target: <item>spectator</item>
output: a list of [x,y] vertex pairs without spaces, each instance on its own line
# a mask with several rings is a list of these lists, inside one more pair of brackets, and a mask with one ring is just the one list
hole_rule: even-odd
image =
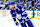
[[29,10],[27,9],[29,8],[25,7],[26,10]]
[[31,7],[33,11],[34,5],[34,0],[32,0],[31,5],[29,8],[30,9]]
[[29,6],[29,4],[27,0],[25,5],[24,3],[24,7],[28,8]]

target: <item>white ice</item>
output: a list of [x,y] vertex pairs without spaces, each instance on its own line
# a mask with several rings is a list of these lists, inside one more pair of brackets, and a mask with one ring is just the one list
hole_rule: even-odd
[[[20,26],[16,26],[11,16],[3,16],[5,17],[1,16],[0,17],[0,27],[22,27],[19,25]],[[32,22],[35,27],[40,27],[40,20],[34,19],[35,18],[31,19]]]

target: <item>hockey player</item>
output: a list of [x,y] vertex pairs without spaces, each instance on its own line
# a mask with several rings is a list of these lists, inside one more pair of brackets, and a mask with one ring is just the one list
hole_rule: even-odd
[[[10,12],[12,16],[14,21],[16,24],[17,25],[19,25],[18,21],[19,21],[22,27],[27,27],[25,23],[26,21],[28,25],[30,27],[35,27],[31,24],[33,23],[29,20],[27,21],[25,20],[30,19],[26,16],[28,15],[24,13],[26,13],[25,10],[23,10],[21,6],[19,6],[15,7],[15,2],[11,2],[10,5],[11,5],[10,8],[11,6],[11,11]],[[19,18],[17,18],[18,20],[17,22],[16,17],[18,14]],[[19,15],[20,15],[20,16],[19,17]]]

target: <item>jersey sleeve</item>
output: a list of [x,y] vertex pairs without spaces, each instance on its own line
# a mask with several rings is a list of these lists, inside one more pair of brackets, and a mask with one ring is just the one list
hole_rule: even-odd
[[19,25],[17,20],[16,19],[16,15],[13,11],[13,10],[10,11],[13,21],[14,19],[15,24],[18,25]]
[[22,14],[21,12],[22,17],[25,17],[26,19],[27,15],[26,10],[22,8]]

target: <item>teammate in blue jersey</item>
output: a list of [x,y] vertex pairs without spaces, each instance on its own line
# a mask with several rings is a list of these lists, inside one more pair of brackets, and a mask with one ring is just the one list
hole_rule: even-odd
[[[12,15],[13,19],[16,24],[16,25],[19,25],[18,21],[19,21],[22,27],[27,27],[27,25],[26,25],[26,21],[29,27],[34,27],[32,23],[30,20],[27,16],[26,12],[25,12],[25,9],[22,8],[21,6],[17,6],[17,7],[15,7],[15,2],[12,2],[9,4],[11,8],[10,14],[11,13],[11,15]],[[27,19],[29,19],[28,22]],[[17,20],[19,20],[17,21]]]

